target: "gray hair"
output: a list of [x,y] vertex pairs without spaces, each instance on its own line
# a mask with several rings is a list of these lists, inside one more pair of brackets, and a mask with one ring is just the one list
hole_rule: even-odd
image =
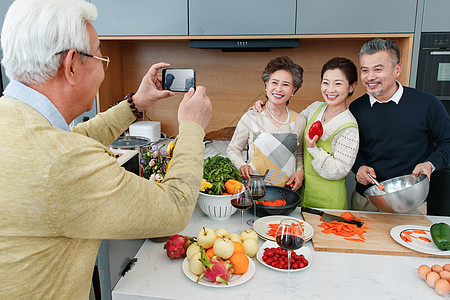
[[97,10],[94,5],[83,0],[17,0],[12,3],[6,15],[1,34],[1,45],[3,52],[2,64],[5,68],[5,72],[10,80],[17,80],[26,84],[42,84],[56,75],[62,63],[61,55],[54,55],[58,52],[69,49],[74,49],[85,52],[90,52],[90,40],[86,30],[87,22],[92,23],[97,19]]
[[370,55],[382,50],[385,50],[389,52],[392,59],[394,65],[396,65],[401,62],[400,61],[400,57],[401,53],[399,48],[395,41],[394,41],[390,39],[381,39],[377,38],[370,41],[366,43],[362,46],[359,55],[360,60],[361,58],[364,54],[366,54]]
[[303,82],[303,68],[292,61],[289,57],[285,56],[280,56],[282,57],[277,57],[271,60],[267,65],[262,75],[262,79],[266,84],[270,78],[273,73],[279,70],[283,70],[287,71],[291,73],[293,77],[293,85],[295,89],[294,93],[300,88]]

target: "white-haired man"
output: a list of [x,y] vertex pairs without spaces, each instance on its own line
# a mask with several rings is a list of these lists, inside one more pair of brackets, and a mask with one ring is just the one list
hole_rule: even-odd
[[4,57],[2,61],[7,75],[11,81],[0,100],[0,170],[0,282],[0,299],[88,299],[95,260],[101,239],[123,239],[170,235],[181,231],[187,224],[194,209],[202,177],[204,150],[203,142],[204,130],[211,116],[211,103],[202,86],[185,94],[178,111],[179,132],[176,140],[172,163],[162,184],[149,181],[121,168],[107,146],[134,122],[139,113],[152,107],[157,101],[171,96],[172,92],[162,90],[158,70],[170,66],[165,63],[154,64],[148,71],[135,94],[119,104],[89,121],[69,129],[68,124],[79,115],[91,109],[94,98],[104,77],[104,70],[110,59],[102,56],[99,39],[91,23],[97,18],[96,6],[81,0],[17,0],[9,7],[2,30],[1,40]]

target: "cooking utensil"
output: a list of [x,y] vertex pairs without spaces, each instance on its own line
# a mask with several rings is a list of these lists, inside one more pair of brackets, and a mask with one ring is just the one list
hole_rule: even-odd
[[266,185],[265,188],[266,193],[265,197],[264,197],[259,200],[269,200],[271,201],[280,199],[284,199],[286,202],[286,206],[264,206],[259,204],[255,205],[256,209],[256,216],[261,217],[269,215],[290,215],[301,202],[301,198],[298,193],[287,188],[276,186]]
[[386,191],[384,186],[382,185],[374,178],[368,173],[367,174],[369,177],[376,185],[380,190],[386,193],[388,192]]
[[271,185],[278,186],[282,181],[285,175],[285,173],[279,170],[269,169],[267,169],[263,176],[263,180],[270,184]]
[[426,199],[429,189],[429,182],[428,177],[424,174],[420,174],[417,178],[412,175],[406,175],[383,181],[381,183],[388,192],[382,192],[375,186],[368,188],[364,193],[367,199],[378,209],[385,212],[398,213],[404,213],[413,210],[422,204]]
[[307,207],[303,207],[301,208],[302,212],[306,212],[314,214],[319,215],[321,216],[321,220],[328,222],[336,221],[339,222],[343,222],[356,225],[359,227],[361,227],[363,223],[359,221],[353,220],[347,220],[339,216],[333,215],[326,213],[323,211]]
[[151,143],[150,139],[146,138],[147,137],[133,136],[123,136],[118,138],[116,138],[118,139],[108,146],[114,149],[128,149],[135,150],[139,152],[139,162],[144,152],[144,148],[149,145]]

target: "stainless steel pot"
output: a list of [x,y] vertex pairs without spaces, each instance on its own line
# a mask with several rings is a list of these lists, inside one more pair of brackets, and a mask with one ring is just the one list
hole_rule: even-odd
[[124,137],[120,137],[110,145],[111,148],[116,149],[120,149],[135,150],[139,152],[139,162],[142,157],[143,152],[144,153],[145,149],[147,149],[151,142],[149,138],[137,136],[122,136]]

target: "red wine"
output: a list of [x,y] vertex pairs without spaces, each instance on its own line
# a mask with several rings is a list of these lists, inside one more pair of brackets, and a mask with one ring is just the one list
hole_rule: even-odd
[[258,200],[264,197],[266,194],[264,190],[260,190],[256,189],[258,190],[252,190],[252,194],[253,200]]
[[280,235],[276,236],[276,241],[278,245],[285,249],[290,250],[295,250],[300,248],[303,246],[304,242],[303,238],[299,236],[288,234],[284,235]]
[[237,199],[232,199],[231,202],[232,206],[238,209],[249,209],[252,205],[251,201],[242,201],[242,202]]

